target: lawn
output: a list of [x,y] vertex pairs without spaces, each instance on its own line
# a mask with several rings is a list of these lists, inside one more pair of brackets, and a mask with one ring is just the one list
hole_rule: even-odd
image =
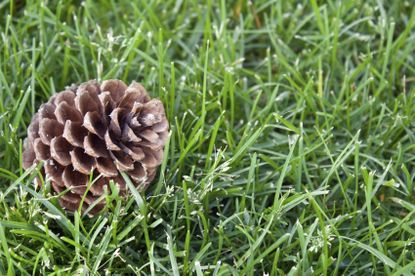
[[[248,275],[415,275],[415,8],[412,0],[338,0],[172,1],[114,1],[35,1],[4,0],[0,7],[0,275],[95,275],[99,274]],[[52,193],[48,181],[37,191],[32,183],[41,167],[22,170],[22,146],[32,116],[49,97],[69,85],[95,79],[100,81],[112,78],[141,82],[151,95],[164,103],[171,130],[162,165],[149,189],[141,193],[134,190],[128,198],[121,198],[115,189],[106,197],[108,208],[97,217],[67,213],[58,205],[58,196]]]

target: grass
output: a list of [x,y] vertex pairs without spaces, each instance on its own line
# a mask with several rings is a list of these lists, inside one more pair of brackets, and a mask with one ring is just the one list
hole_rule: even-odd
[[[0,275],[21,275],[169,274],[252,275],[267,273],[274,275],[415,275],[415,197],[414,193],[415,165],[415,11],[412,1],[355,0],[345,1],[241,1],[136,1],[20,1],[4,0],[0,7]],[[171,134],[164,161],[157,178],[149,190],[141,194],[134,190],[128,199],[120,198],[115,189],[107,197],[109,205],[108,211],[93,219],[78,214],[66,214],[57,203],[57,196],[51,194],[49,183],[36,192],[31,182],[38,170],[23,171],[21,165],[22,141],[31,118],[42,102],[68,85],[92,79],[119,78],[127,82],[137,80],[164,103],[171,126]]]

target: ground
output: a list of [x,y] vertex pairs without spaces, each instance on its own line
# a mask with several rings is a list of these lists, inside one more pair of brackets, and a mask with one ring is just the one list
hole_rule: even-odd
[[[128,1],[18,1],[0,1],[0,275],[122,274],[299,275],[409,275],[415,273],[415,197],[414,193],[415,163],[415,9],[412,0],[286,1],[268,0],[244,1]],[[30,119],[41,104],[68,85],[92,79],[104,80],[111,78],[141,82],[152,96],[162,100],[170,123],[171,133],[164,160],[155,181],[147,191],[122,199],[114,192],[108,196],[108,209],[95,218],[64,212],[46,182],[39,191],[32,186],[37,169],[24,171],[21,166],[22,145]]]

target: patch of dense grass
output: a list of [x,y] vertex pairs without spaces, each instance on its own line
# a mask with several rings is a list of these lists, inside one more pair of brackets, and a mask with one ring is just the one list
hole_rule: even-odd
[[[415,204],[414,200],[415,156],[415,60],[415,10],[412,1],[355,0],[345,1],[208,1],[204,4],[192,1],[5,1],[0,5],[0,274],[81,274],[114,273],[226,275],[270,273],[294,275],[349,274],[415,274]],[[24,172],[21,167],[21,149],[27,126],[40,104],[67,85],[93,79],[119,78],[127,82],[134,80],[141,81],[153,97],[158,97],[164,102],[171,125],[171,134],[163,165],[152,187],[144,194],[134,193],[129,199],[120,199],[115,190],[108,196],[109,210],[94,219],[62,212],[47,183],[37,192],[31,183],[38,170]]]

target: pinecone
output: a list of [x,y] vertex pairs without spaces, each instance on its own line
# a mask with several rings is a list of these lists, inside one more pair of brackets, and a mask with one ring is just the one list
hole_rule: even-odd
[[53,96],[48,103],[42,105],[39,110],[34,116],[28,128],[28,136],[24,142],[23,167],[26,169],[42,160],[44,164],[42,172],[51,183],[51,187],[56,194],[66,192],[59,199],[61,206],[70,211],[77,210],[87,189],[91,173],[93,181],[85,197],[82,207],[83,212],[92,205],[91,214],[95,214],[105,207],[105,200],[98,202],[98,198],[105,193],[105,187],[109,187],[109,181],[113,180],[119,188],[120,192],[124,195],[127,190],[126,184],[119,172],[126,172],[138,189],[145,189],[155,176],[157,168],[161,163],[163,156],[163,148],[168,136],[168,124],[162,102],[157,99],[151,99],[142,85],[136,82],[127,87],[125,83],[119,80],[111,80],[103,81],[101,85],[95,79],[77,86],[73,86]]

